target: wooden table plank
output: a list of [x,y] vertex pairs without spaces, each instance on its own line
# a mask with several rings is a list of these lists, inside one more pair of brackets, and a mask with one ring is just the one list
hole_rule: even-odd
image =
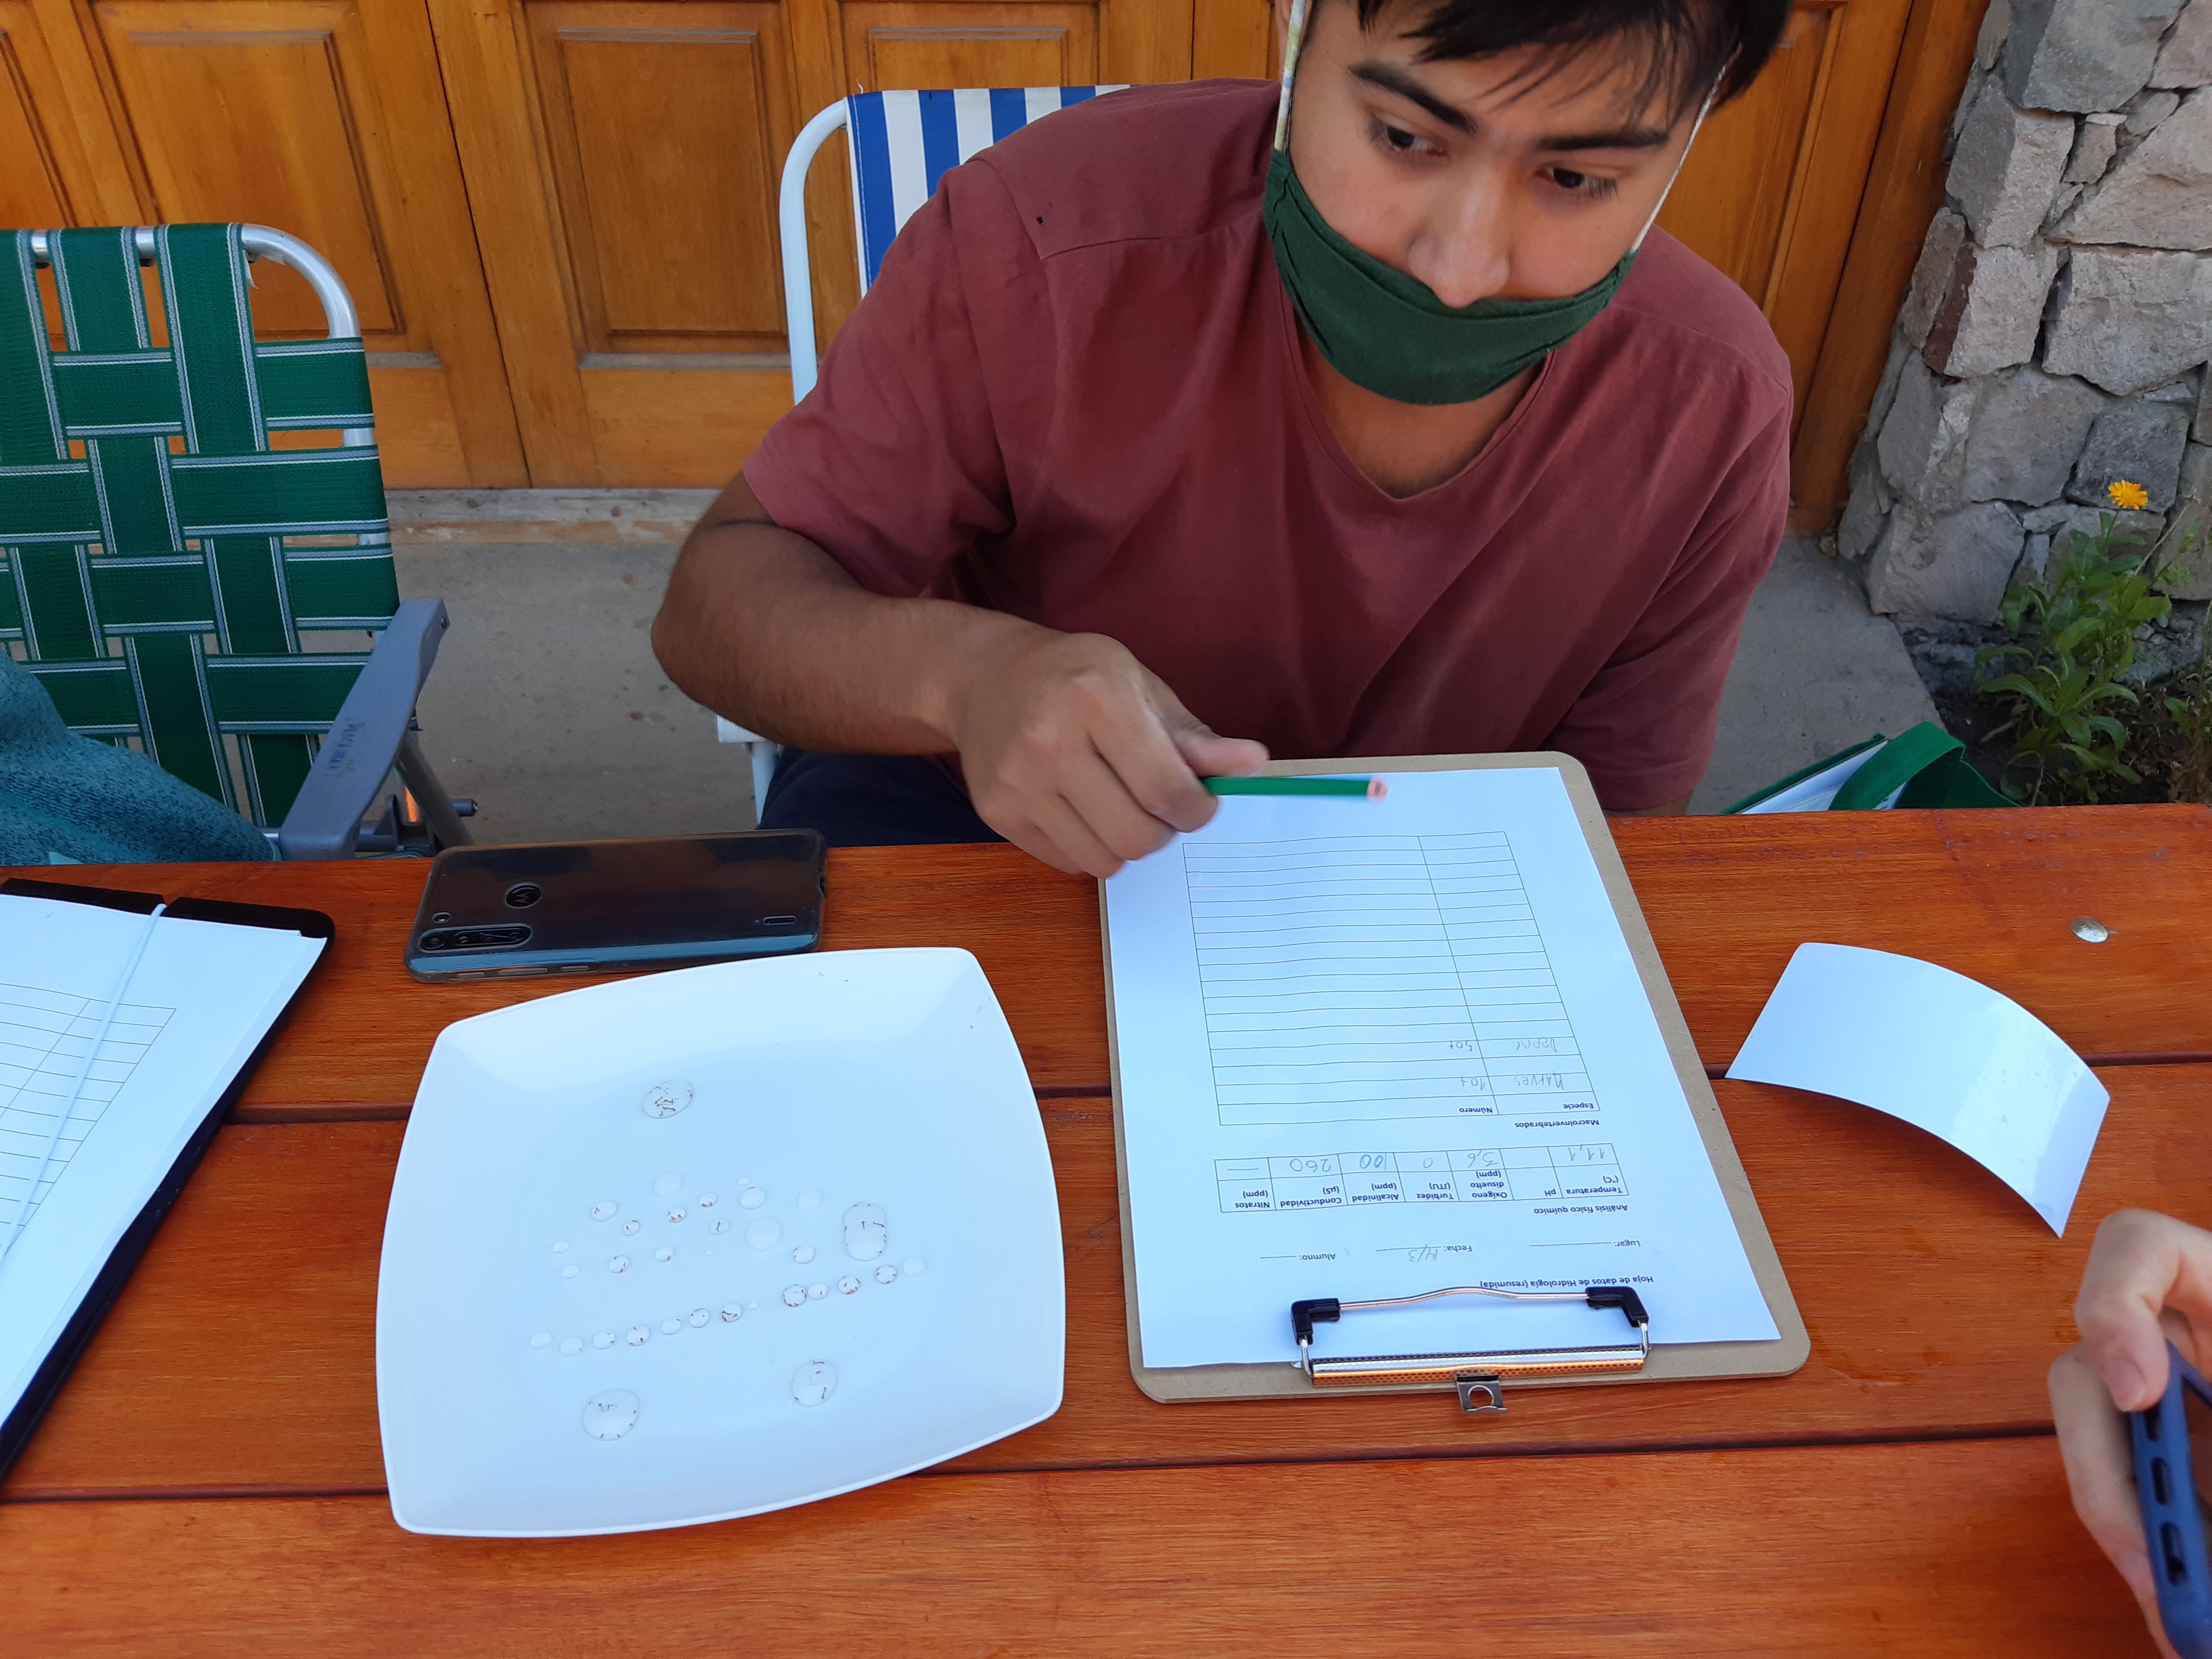
[[[1058,1182],[1070,1292],[1066,1402],[1053,1419],[964,1459],[969,1468],[1054,1468],[1374,1455],[1485,1455],[1548,1449],[1709,1446],[2021,1431],[2047,1426],[2043,1369],[2072,1334],[2069,1310],[2096,1218],[2131,1201],[2212,1220],[2212,1068],[2129,1066],[2105,1073],[2115,1098],[2067,1239],[2054,1239],[2023,1204],[1948,1146],[1881,1115],[1787,1090],[1723,1083],[1721,1100],[1814,1340],[1813,1361],[1793,1378],[1522,1392],[1505,1418],[1462,1416],[1447,1395],[1158,1405],[1139,1394],[1128,1375],[1111,1121],[1104,1101],[1050,1101],[1044,1107]],[[374,1287],[385,1208],[402,1126],[361,1123],[227,1128],[4,1488],[7,1498],[376,1489],[383,1479],[373,1389]]]
[[629,1536],[522,1542],[415,1537],[399,1531],[378,1498],[0,1505],[0,1553],[9,1565],[5,1646],[24,1653],[232,1655],[243,1645],[341,1659],[411,1650],[495,1656],[703,1652],[1188,1656],[2082,1656],[2124,1659],[2153,1651],[2133,1603],[2069,1511],[2053,1443],[2041,1438],[1778,1451],[918,1477],[747,1522]]
[[[2017,998],[2091,1057],[2212,1059],[2212,811],[2147,806],[2004,811],[1889,812],[1621,820],[1614,832],[1703,1057],[1715,1066],[1732,1058],[1796,945],[1811,939],[1903,951],[1948,965]],[[250,1121],[402,1115],[439,1029],[455,1019],[586,981],[562,979],[424,988],[406,977],[400,957],[424,873],[416,860],[359,860],[349,864],[80,867],[21,872],[38,878],[131,885],[326,908],[341,922],[330,960],[301,997],[282,1042],[250,1084],[240,1115]],[[1046,1095],[1105,1092],[1108,1082],[1095,884],[1054,872],[1010,847],[844,849],[832,854],[827,948],[955,944],[975,951],[997,990],[1036,1087]],[[2105,945],[2083,945],[2067,927],[2086,914],[2114,930]]]
[[[1977,979],[2019,1000],[2092,1060],[2212,1057],[2212,810],[2194,806],[2128,806],[2016,811],[1899,811],[1619,820],[1613,828],[1703,1059],[1723,1066],[1735,1055],[1796,945],[1812,939],[1920,956]],[[2071,920],[2087,915],[2112,930],[2108,942],[2089,945],[2070,933]]]

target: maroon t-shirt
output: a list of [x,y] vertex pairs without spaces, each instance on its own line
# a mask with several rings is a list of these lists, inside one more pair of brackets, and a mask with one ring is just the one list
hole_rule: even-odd
[[1261,740],[1279,758],[1562,749],[1583,760],[1608,808],[1644,808],[1687,793],[1708,766],[1717,706],[1749,594],[1773,556],[1784,522],[1792,392],[1788,362],[1756,306],[1717,270],[1656,230],[1611,306],[1549,358],[1513,413],[1461,473],[1408,499],[1393,499],[1347,459],[1308,380],[1260,213],[1276,91],[1264,82],[1212,82],[1130,89],[1051,115],[954,169],[897,236],[876,283],[825,356],[820,384],[747,460],[744,476],[775,521],[817,542],[873,592],[955,596],[1059,629],[1116,638],[1218,732]]

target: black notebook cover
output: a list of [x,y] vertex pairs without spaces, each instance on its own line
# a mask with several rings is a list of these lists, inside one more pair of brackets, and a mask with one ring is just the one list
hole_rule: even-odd
[[[0,1429],[0,1477],[5,1477],[151,1241],[158,1228],[289,1014],[289,1002],[193,1134],[153,1194],[118,1242],[92,1285]],[[169,902],[163,915],[181,919],[290,931],[326,940],[334,936],[334,925],[328,915],[317,911],[242,904],[228,901],[184,897]],[[159,895],[18,878],[0,881],[0,894],[88,904],[146,915],[163,902]],[[301,985],[313,978],[313,968]]]

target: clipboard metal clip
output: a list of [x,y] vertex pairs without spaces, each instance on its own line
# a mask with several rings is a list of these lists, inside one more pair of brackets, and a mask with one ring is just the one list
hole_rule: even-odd
[[[1290,1311],[1302,1369],[1314,1387],[1452,1387],[1467,1413],[1504,1412],[1504,1384],[1508,1381],[1639,1371],[1650,1359],[1650,1316],[1637,1291],[1624,1285],[1591,1285],[1580,1291],[1515,1291],[1481,1286],[1449,1287],[1416,1295],[1355,1301],[1326,1298],[1296,1301]],[[1337,1322],[1347,1312],[1401,1307],[1460,1295],[1530,1303],[1580,1302],[1593,1310],[1620,1309],[1634,1331],[1634,1342],[1572,1347],[1441,1353],[1379,1354],[1316,1358],[1312,1351],[1315,1324]]]

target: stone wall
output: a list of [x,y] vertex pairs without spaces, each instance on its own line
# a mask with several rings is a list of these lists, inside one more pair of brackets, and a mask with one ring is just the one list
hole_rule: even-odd
[[[1963,684],[1972,652],[2016,573],[2042,570],[2055,537],[2095,527],[2109,483],[2127,478],[2148,492],[2148,509],[2118,516],[2173,558],[2212,516],[2212,390],[2204,365],[2212,354],[2212,0],[1993,0],[1951,135],[1947,203],[1928,230],[1852,477],[1837,550],[1862,568],[1873,609],[1898,617],[1931,680]],[[2183,604],[2148,662],[2164,666],[2200,650],[2204,605]],[[2212,557],[2199,553],[2178,598],[2212,600]]]

